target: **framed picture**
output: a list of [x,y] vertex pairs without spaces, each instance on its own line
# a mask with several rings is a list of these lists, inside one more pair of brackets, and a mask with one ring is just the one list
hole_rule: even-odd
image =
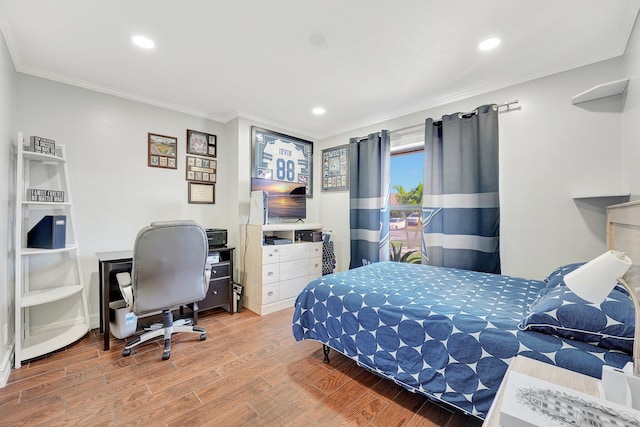
[[215,184],[205,184],[192,182],[188,182],[188,203],[195,204],[215,204]]
[[177,138],[173,137],[149,133],[148,134],[148,166],[153,167],[177,169]]
[[217,155],[216,151],[217,147],[217,139],[216,135],[206,133],[187,129],[187,153],[203,156],[216,157]]
[[322,191],[341,191],[348,190],[349,186],[349,145],[344,145],[338,147],[322,150]]
[[287,182],[302,183],[306,185],[306,196],[310,199],[313,195],[313,142],[252,126],[252,172],[251,177]]
[[187,155],[186,158],[186,181],[195,181],[207,183],[215,183],[217,174],[217,160],[213,159],[205,159]]

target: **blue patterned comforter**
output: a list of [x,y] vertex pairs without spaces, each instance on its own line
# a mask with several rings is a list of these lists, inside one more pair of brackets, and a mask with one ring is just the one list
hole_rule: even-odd
[[480,418],[485,418],[512,357],[522,355],[599,378],[603,364],[621,367],[631,359],[628,355],[580,342],[532,331],[522,331],[517,328],[525,312],[545,283],[540,281],[462,270],[393,262],[381,262],[348,271],[324,276],[309,283],[296,300],[293,321],[293,333],[296,340],[312,339],[323,343],[353,359],[359,364],[411,390],[448,403]]

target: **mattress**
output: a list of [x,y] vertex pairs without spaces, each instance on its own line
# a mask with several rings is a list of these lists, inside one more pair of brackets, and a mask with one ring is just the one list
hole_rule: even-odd
[[518,354],[599,378],[604,363],[620,368],[632,358],[626,353],[602,348],[591,344],[544,333],[519,328],[524,314],[545,286],[543,281],[455,269],[394,262],[380,262],[344,272],[323,276],[309,283],[297,298],[293,318],[293,334],[296,340],[316,340],[353,359],[360,365],[410,390],[450,404],[470,414],[485,418],[511,360]]

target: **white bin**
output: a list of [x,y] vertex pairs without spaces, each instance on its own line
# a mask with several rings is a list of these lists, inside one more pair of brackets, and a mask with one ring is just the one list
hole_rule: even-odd
[[137,326],[137,316],[132,312],[130,312],[124,300],[109,302],[109,322],[111,334],[117,338],[122,339],[131,336],[136,332]]

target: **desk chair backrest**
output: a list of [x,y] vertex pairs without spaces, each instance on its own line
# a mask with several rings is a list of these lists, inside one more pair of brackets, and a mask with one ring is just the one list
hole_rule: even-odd
[[137,315],[196,302],[205,298],[208,287],[205,270],[208,252],[208,242],[205,230],[193,221],[165,221],[155,222],[139,231],[134,245],[132,270],[133,310]]

